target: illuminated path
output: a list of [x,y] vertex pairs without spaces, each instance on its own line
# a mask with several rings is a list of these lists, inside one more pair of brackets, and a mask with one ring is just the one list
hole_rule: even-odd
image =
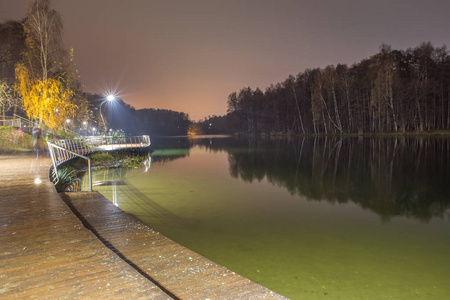
[[[0,156],[0,281],[0,298],[40,298],[53,299],[70,298],[187,299],[286,299],[265,288],[214,263],[155,232],[130,215],[126,214],[97,192],[57,194],[53,185],[47,178],[51,160],[43,153],[44,158],[32,156]],[[34,182],[36,178],[43,180],[39,185]]]
[[142,144],[129,143],[127,144],[111,144],[99,145],[95,147],[98,151],[111,151],[125,149],[140,149],[142,146]]

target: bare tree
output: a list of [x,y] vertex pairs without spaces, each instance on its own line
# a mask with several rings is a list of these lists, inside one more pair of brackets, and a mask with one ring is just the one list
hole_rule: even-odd
[[[337,101],[336,92],[336,84],[337,78],[336,69],[332,64],[331,66],[327,66],[323,72],[324,82],[325,82],[325,86],[329,93],[333,103],[334,111],[335,121],[331,121],[340,132],[343,132],[340,117]],[[329,116],[331,120],[331,116],[329,115]]]
[[5,118],[6,111],[12,108],[14,109],[14,114],[16,113],[17,107],[21,105],[21,100],[19,96],[15,95],[13,86],[14,85],[9,83],[5,80],[0,79],[0,105],[2,112],[3,118]]
[[372,105],[378,109],[378,117],[384,116],[388,130],[391,130],[390,125],[391,118],[393,122],[393,128],[395,132],[398,130],[397,119],[395,111],[393,95],[393,86],[395,71],[395,63],[392,55],[392,51],[390,46],[383,44],[380,50],[378,71],[374,86],[372,97]]
[[292,75],[288,77],[284,84],[286,90],[287,88],[288,90],[289,86],[292,91],[294,96],[294,100],[297,112],[297,115],[299,120],[302,133],[305,134],[305,130],[302,117],[298,99],[295,87],[295,79]]
[[62,31],[63,27],[61,18],[59,14],[56,10],[50,8],[50,0],[36,0],[30,4],[27,10],[27,17],[25,23],[25,28],[27,36],[27,50],[24,56],[24,59],[28,69],[37,79],[48,80],[50,74],[59,71],[64,54],[62,39]]

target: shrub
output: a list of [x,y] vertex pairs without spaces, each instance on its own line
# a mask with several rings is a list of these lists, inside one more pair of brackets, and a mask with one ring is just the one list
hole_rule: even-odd
[[22,134],[19,134],[18,129],[10,126],[0,126],[0,152],[14,152],[29,151],[33,150],[33,140],[31,135],[23,131]]
[[57,192],[64,192],[77,180],[78,180],[75,173],[76,170],[72,168],[68,167],[67,167],[65,168],[58,169],[58,176],[59,180],[56,185],[55,183],[55,188]]

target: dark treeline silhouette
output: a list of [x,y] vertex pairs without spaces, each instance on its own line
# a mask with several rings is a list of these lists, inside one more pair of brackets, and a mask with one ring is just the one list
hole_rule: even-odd
[[228,114],[224,116],[214,116],[204,119],[204,120],[194,124],[195,128],[195,133],[200,134],[208,135],[221,134],[233,134],[238,132],[238,127],[235,121],[231,117],[232,114]]
[[307,137],[294,139],[214,139],[192,140],[190,144],[196,144],[215,151],[227,151],[229,155],[230,172],[232,176],[250,182],[266,179],[275,185],[285,187],[291,194],[302,196],[311,201],[327,201],[333,203],[353,202],[378,214],[386,221],[395,216],[405,216],[427,221],[434,217],[445,217],[450,207],[450,185],[450,140],[443,138],[422,137],[414,138],[409,137],[369,138]]
[[[228,125],[221,130],[253,134],[323,134],[399,132],[450,129],[450,57],[446,47],[436,48],[430,43],[424,43],[419,46],[405,51],[392,50],[390,46],[382,45],[379,52],[371,57],[349,67],[341,64],[324,68],[308,69],[295,76],[290,76],[282,82],[272,85],[265,90],[246,88],[228,95],[228,114],[225,118]],[[210,123],[211,119],[204,122]]]
[[154,109],[149,108],[143,109],[136,110],[136,115],[135,128],[134,130],[135,134],[169,135],[186,135],[190,122],[187,114],[170,110],[164,109]]
[[17,99],[13,99],[15,79],[15,65],[21,60],[21,54],[25,48],[25,34],[23,26],[23,22],[15,21],[8,21],[4,23],[0,23],[0,110],[3,117],[7,113],[15,114],[16,113],[25,116],[25,113],[21,104]]
[[15,64],[20,61],[21,57],[21,53],[25,47],[25,43],[23,23],[18,21],[8,21],[4,23],[0,23],[0,77],[9,83],[14,83],[15,79]]
[[[188,115],[184,113],[165,109],[155,109],[151,108],[137,109],[127,104],[120,99],[109,105],[103,105],[102,111],[108,124],[108,128],[111,128],[117,130],[121,129],[130,135],[139,135],[148,134],[152,136],[165,136],[186,135],[191,122]],[[97,95],[98,96],[93,98],[101,99],[105,97]],[[97,109],[92,109],[98,114]],[[97,106],[93,105],[94,107],[98,107],[99,103]]]

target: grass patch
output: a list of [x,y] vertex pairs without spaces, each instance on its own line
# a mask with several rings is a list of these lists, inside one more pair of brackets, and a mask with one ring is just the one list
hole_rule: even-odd
[[[91,159],[91,167],[97,168],[102,167],[107,167],[111,168],[116,167],[123,167],[136,168],[145,161],[148,157],[148,153],[135,153],[132,151],[113,151],[109,152],[99,152],[93,153],[87,156]],[[83,172],[87,171],[87,160],[80,158],[72,160],[69,165],[80,172]]]
[[146,154],[138,154],[128,151],[115,151],[111,152],[99,152],[89,155],[89,158],[91,158],[91,162],[93,166],[116,167],[130,167],[134,168],[138,166],[144,162],[148,157]]

